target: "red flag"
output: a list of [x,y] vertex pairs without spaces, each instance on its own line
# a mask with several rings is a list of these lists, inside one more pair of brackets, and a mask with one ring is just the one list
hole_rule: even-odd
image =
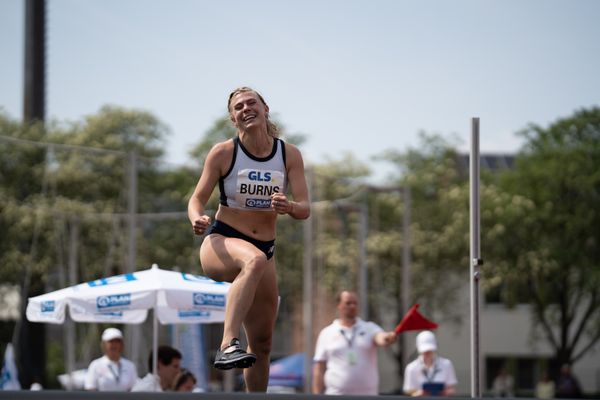
[[428,330],[437,329],[438,325],[433,322],[428,320],[424,317],[418,312],[419,304],[414,304],[409,310],[395,329],[395,332],[398,334],[403,331],[416,330]]

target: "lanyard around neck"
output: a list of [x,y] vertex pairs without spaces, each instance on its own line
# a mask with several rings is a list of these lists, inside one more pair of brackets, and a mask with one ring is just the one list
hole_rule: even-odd
[[429,374],[429,369],[425,365],[422,371],[424,376],[425,376],[426,382],[433,382],[433,380],[438,372],[441,372],[441,368],[440,370],[437,365],[437,360],[435,360],[432,368],[432,372],[433,373]]
[[116,383],[118,384],[120,380],[121,370],[121,365],[120,361],[117,362],[118,368],[116,372],[115,371],[113,368],[113,366],[112,362],[109,361],[108,367],[111,373],[115,379]]
[[347,336],[344,330],[340,328],[340,332],[348,344],[348,348],[352,348],[353,344],[356,334],[356,326],[355,324],[352,328],[352,332],[349,338],[348,336]]

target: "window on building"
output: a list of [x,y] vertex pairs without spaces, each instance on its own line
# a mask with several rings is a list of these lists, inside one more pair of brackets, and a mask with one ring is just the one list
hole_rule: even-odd
[[527,397],[532,397],[537,383],[541,378],[545,371],[549,372],[551,377],[556,369],[556,362],[552,359],[540,357],[504,356],[488,356],[485,360],[485,379],[487,391],[492,392],[494,379],[499,373],[502,368],[505,368],[509,374],[513,377],[514,385],[514,394]]

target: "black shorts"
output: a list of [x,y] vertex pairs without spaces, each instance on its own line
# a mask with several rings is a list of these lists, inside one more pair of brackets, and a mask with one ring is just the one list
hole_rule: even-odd
[[252,244],[260,250],[265,254],[268,260],[272,258],[274,254],[275,246],[275,240],[265,241],[258,240],[244,234],[238,231],[234,228],[218,220],[216,220],[209,228],[206,233],[207,235],[212,234],[219,234],[223,236],[228,237],[236,238],[244,240]]

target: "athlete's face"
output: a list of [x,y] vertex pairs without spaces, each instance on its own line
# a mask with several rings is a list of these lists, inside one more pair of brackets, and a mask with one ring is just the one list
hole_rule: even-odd
[[357,317],[358,313],[358,296],[354,293],[345,291],[341,293],[340,300],[337,307],[341,317],[348,319],[353,319]]
[[250,91],[238,93],[233,96],[230,103],[230,115],[233,122],[236,127],[241,130],[244,130],[254,126],[265,126],[268,112],[268,107],[260,99],[256,93]]

